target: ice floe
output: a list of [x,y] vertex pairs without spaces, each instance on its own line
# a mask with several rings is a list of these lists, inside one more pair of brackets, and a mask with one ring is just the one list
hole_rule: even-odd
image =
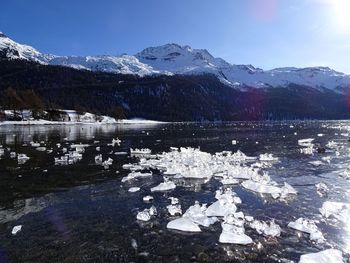
[[17,156],[18,164],[23,164],[29,160],[31,158],[29,157],[25,154],[18,154]]
[[256,192],[264,194],[271,194],[272,197],[276,199],[277,198],[283,198],[281,199],[288,197],[289,195],[293,195],[297,194],[297,192],[292,186],[285,182],[283,187],[279,187],[276,182],[272,181],[270,177],[265,173],[262,175],[258,175],[254,176],[251,180],[249,180],[242,182],[242,186],[247,189]]
[[236,244],[245,245],[253,243],[253,241],[249,236],[245,234],[244,221],[244,219],[238,219],[233,215],[228,215],[227,217],[226,215],[224,222],[223,221],[221,225],[222,227],[222,233],[220,234],[219,241],[221,243],[225,243]]
[[348,203],[336,202],[330,201],[325,201],[320,209],[320,213],[326,218],[333,217],[342,222],[345,223],[349,222],[350,216],[350,204]]
[[327,185],[325,183],[321,182],[315,185],[317,190],[317,193],[321,196],[326,196],[328,193],[329,189]]
[[255,229],[259,234],[263,234],[266,236],[271,236],[273,237],[280,236],[281,230],[280,226],[273,221],[275,220],[271,220],[271,221],[267,223],[263,221],[255,220],[249,224],[251,228]]
[[196,201],[194,205],[190,207],[186,211],[183,215],[183,217],[188,218],[193,222],[197,224],[205,227],[209,227],[210,225],[215,223],[218,219],[215,217],[208,217],[206,213],[207,208],[205,204],[201,205]]
[[340,250],[334,249],[328,249],[323,251],[315,253],[306,254],[301,256],[300,259],[299,263],[344,263],[342,253]]
[[12,235],[15,235],[22,230],[22,225],[18,225],[14,227],[13,228],[11,232]]
[[148,195],[149,196],[144,196],[143,199],[144,202],[149,202],[153,201],[154,198],[153,197]]
[[149,177],[152,176],[152,172],[145,172],[147,173],[138,172],[132,171],[134,172],[129,173],[127,176],[122,178],[121,182],[125,182],[136,179],[141,178]]
[[168,179],[169,178],[164,177],[164,182],[152,188],[151,187],[151,192],[168,191],[172,190],[176,188],[176,184]]
[[310,234],[310,240],[316,241],[318,243],[323,243],[325,240],[322,233],[318,230],[318,228],[313,220],[303,219],[304,218],[299,218],[295,221],[293,221],[288,224],[288,227],[292,228],[296,230]]
[[180,217],[182,218],[178,218],[171,221],[167,224],[167,228],[170,229],[182,231],[187,232],[201,232],[201,230],[199,226],[193,222],[188,218]]
[[206,210],[206,215],[208,216],[212,216],[223,217],[227,215],[235,213],[237,211],[237,207],[236,204],[240,204],[241,203],[241,199],[230,189],[223,190],[221,189],[217,191],[216,192],[216,196],[215,196],[218,200],[209,206]]
[[201,230],[199,227],[199,225],[206,227],[208,227],[218,221],[219,220],[215,217],[208,217],[206,214],[206,209],[207,209],[205,204],[201,205],[196,201],[194,205],[188,208],[181,218],[175,219],[169,222],[167,226],[167,228],[171,229],[175,229],[180,231],[191,232],[200,232]]
[[138,211],[137,217],[136,215],[137,220],[144,221],[149,221],[152,217],[157,215],[157,209],[153,206],[152,206],[148,209],[144,209],[143,211],[139,212]]
[[121,144],[121,140],[119,138],[115,139],[113,138],[111,143],[107,145],[110,146],[115,147],[115,145],[120,146]]
[[140,188],[138,187],[132,187],[128,189],[129,190],[127,191],[132,193],[140,191]]
[[135,148],[137,149],[130,148],[130,154],[133,155],[147,155],[151,154],[151,150],[147,148],[143,148],[141,149]]

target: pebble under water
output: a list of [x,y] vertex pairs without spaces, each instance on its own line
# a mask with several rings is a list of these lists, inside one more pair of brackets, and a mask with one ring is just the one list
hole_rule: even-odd
[[[325,201],[350,203],[350,140],[350,121],[309,121],[305,122],[245,122],[200,124],[196,123],[183,123],[140,125],[86,125],[0,126],[0,218],[0,262],[215,262],[298,262],[301,255],[333,248],[342,251],[345,262],[350,261],[350,219],[342,223],[334,217],[325,218],[319,211]],[[155,169],[146,170],[153,176],[122,182],[120,181],[131,172],[121,166],[128,164],[138,164],[141,159],[130,154],[130,148],[149,148],[153,155],[171,151],[169,147],[191,147],[212,154],[224,151],[241,151],[248,156],[257,157],[261,154],[271,154],[279,159],[270,165],[262,165],[260,172],[267,172],[271,179],[281,185],[286,181],[299,193],[284,199],[276,199],[267,194],[261,194],[246,189],[240,184],[224,185],[214,176],[210,180],[179,178],[175,179],[176,189],[163,192],[151,192],[151,188],[164,181],[162,171]],[[231,188],[243,202],[237,206],[239,211],[256,219],[268,222],[273,219],[281,228],[280,236],[273,237],[260,234],[249,226],[245,226],[245,232],[254,242],[247,245],[223,244],[219,242],[222,219],[208,227],[200,226],[201,232],[191,233],[168,229],[167,224],[178,216],[172,216],[168,213],[169,197],[178,197],[183,213],[197,201],[209,205],[215,202],[215,193],[220,187]],[[314,220],[326,241],[321,243],[310,240],[309,235],[286,226],[301,217]],[[69,164],[55,162],[55,158],[61,158],[75,144],[85,144],[81,159]],[[137,213],[151,206],[156,206],[157,214],[148,221],[136,220]],[[310,137],[320,150],[311,154],[304,150],[298,141]],[[328,189],[318,190],[316,185],[323,182]],[[149,195],[155,199],[145,203],[142,198]],[[101,153],[103,165],[94,158]],[[30,158],[21,160],[17,154],[24,154]],[[22,226],[16,233],[12,233],[15,226]],[[120,142],[112,142],[118,138]]]

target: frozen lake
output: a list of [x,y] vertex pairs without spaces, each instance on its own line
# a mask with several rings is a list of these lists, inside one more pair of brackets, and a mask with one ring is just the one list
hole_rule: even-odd
[[[0,262],[227,262],[298,262],[301,255],[333,248],[342,251],[344,259],[348,262],[350,253],[350,219],[342,220],[331,214],[327,219],[319,210],[326,201],[350,203],[350,144],[349,139],[350,121],[316,121],[312,122],[244,122],[217,124],[180,124],[73,126],[1,126],[0,131],[0,217]],[[256,192],[243,187],[241,178],[233,185],[224,185],[221,177],[214,175],[199,179],[184,178],[180,176],[168,175],[169,179],[176,185],[175,189],[163,192],[151,192],[151,188],[162,183],[164,170],[144,167],[142,172],[153,172],[151,176],[121,182],[131,171],[122,165],[133,164],[136,170],[141,158],[130,155],[130,148],[149,148],[154,156],[146,156],[145,161],[160,160],[158,154],[171,152],[170,147],[199,147],[209,161],[203,166],[221,168],[215,153],[226,151],[234,153],[239,150],[246,155],[257,159],[235,163],[241,167],[253,168],[261,175],[266,172],[270,177],[272,184],[281,188],[286,181],[299,193],[289,195],[284,198]],[[226,189],[231,188],[241,200],[241,204],[237,204],[237,211],[261,221],[268,222],[272,220],[282,228],[279,236],[270,236],[263,233],[259,234],[248,222],[244,223],[245,233],[254,241],[246,245],[219,243],[223,219],[218,216],[218,221],[207,227],[199,225],[201,232],[191,233],[167,228],[167,223],[181,216],[170,216],[167,207],[170,203],[169,197],[178,197],[183,213],[197,201],[208,206],[216,202],[216,191],[222,187]],[[309,235],[286,226],[299,218],[312,220],[324,237],[324,242],[311,241]],[[137,221],[137,213],[153,205],[158,211],[149,221]],[[69,164],[62,159],[70,150],[81,149],[74,157],[74,162]],[[110,158],[114,161],[104,165],[94,158],[102,154],[102,162]],[[271,153],[275,160],[265,160],[258,156]],[[151,195],[155,200],[149,202],[143,201],[143,196]],[[15,235],[11,233],[14,226],[23,226]],[[127,191],[132,187],[139,187],[140,191],[132,192]],[[316,189],[318,183],[323,183],[327,188]],[[112,140],[118,138],[122,141],[113,145]],[[314,139],[305,142],[301,139]],[[87,144],[80,147],[74,144]]]

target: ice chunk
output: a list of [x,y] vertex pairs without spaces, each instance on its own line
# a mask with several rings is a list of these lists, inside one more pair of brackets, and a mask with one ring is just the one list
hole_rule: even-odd
[[306,139],[302,139],[298,140],[298,145],[303,146],[308,146],[315,140],[312,138],[308,138]]
[[164,191],[169,191],[175,189],[176,187],[175,183],[165,178],[164,177],[164,182],[159,184],[159,185],[152,188],[151,187],[151,192]]
[[25,154],[19,154],[18,153],[17,158],[19,164],[23,164],[29,160],[30,158]]
[[46,147],[37,147],[36,150],[39,151],[46,151]]
[[95,158],[95,163],[99,165],[102,165],[103,159],[102,158],[102,154],[98,154],[100,155],[96,155]]
[[11,232],[12,235],[16,235],[17,233],[21,231],[22,227],[22,225],[18,225],[14,227],[13,228]]
[[278,158],[272,156],[274,155],[270,154],[266,153],[267,154],[260,154],[259,159],[261,161],[278,161]]
[[103,162],[102,161],[102,166],[106,169],[108,169],[111,164],[112,166],[113,160],[112,158],[108,158],[108,159]]
[[310,145],[310,146],[303,148],[300,149],[300,153],[308,155],[312,155],[314,154],[314,150],[313,145]]
[[317,160],[315,161],[310,161],[309,163],[316,167],[318,167],[326,164],[321,161]]
[[116,152],[113,154],[118,155],[126,155],[129,153],[125,152]]
[[254,217],[252,216],[245,216],[245,220],[248,222],[252,222],[254,219]]
[[317,192],[320,196],[326,196],[329,190],[328,186],[325,183],[321,182],[315,185],[316,186]]
[[255,192],[267,194],[273,194],[277,195],[277,197],[281,194],[281,190],[279,187],[265,183],[253,181],[254,180],[248,180],[243,182],[242,181],[242,186],[247,189]]
[[144,202],[149,202],[153,200],[154,198],[153,197],[148,195],[149,196],[144,196],[143,199]]
[[323,216],[327,218],[332,216],[338,220],[342,222],[346,223],[349,221],[350,215],[350,204],[348,203],[336,202],[330,201],[325,201],[320,209],[320,212]]
[[133,192],[131,193],[136,192],[140,191],[140,188],[139,187],[132,187],[128,189],[128,192]]
[[227,185],[238,184],[239,182],[239,180],[228,176],[223,176],[223,180],[222,178],[221,182],[223,185]]
[[281,230],[280,226],[273,221],[275,220],[271,220],[269,223],[263,222],[265,221],[254,220],[254,221],[250,223],[250,227],[251,227],[256,230],[259,234],[263,234],[267,236],[271,236],[275,237],[276,236],[280,236]]
[[204,203],[202,206],[196,201],[194,205],[188,208],[188,209],[183,215],[183,217],[188,218],[193,222],[199,225],[203,225],[202,226],[208,227],[218,221],[216,217],[213,217],[209,218],[206,213],[206,206]]
[[236,212],[237,208],[235,204],[232,201],[231,203],[224,200],[219,200],[215,202],[207,208],[206,213],[207,216],[214,216],[223,217],[229,214]]
[[171,221],[167,224],[167,228],[186,232],[201,232],[201,230],[198,225],[191,221],[189,218],[182,217]]
[[121,142],[121,140],[119,138],[115,139],[113,137],[112,142],[113,143],[107,145],[110,146],[115,147],[115,145],[120,146]]
[[314,240],[319,243],[320,243],[324,242],[324,238],[322,234],[318,229],[314,221],[306,219],[300,218],[295,221],[288,224],[288,227],[292,228],[296,230],[310,234],[310,240]]
[[137,214],[137,219],[141,221],[148,221],[153,217],[151,216],[155,216],[157,213],[157,211],[155,207],[153,206],[149,209],[145,209]]
[[225,189],[227,190],[220,189],[217,191],[215,197],[219,200],[215,202],[207,208],[206,213],[207,216],[214,216],[223,217],[227,215],[235,213],[237,209],[236,204],[240,204],[241,203],[241,199],[237,196],[235,192],[233,192],[231,188]]
[[168,197],[170,198],[167,198],[171,200],[171,204],[174,205],[179,204],[179,199],[174,197]]
[[134,172],[129,173],[127,176],[122,178],[121,182],[125,182],[135,179],[139,178],[143,178],[152,176],[152,172],[146,173],[136,172],[132,171]]
[[172,205],[168,205],[167,207],[169,214],[173,216],[176,215],[181,215],[182,213],[181,205],[179,204],[170,204]]
[[238,244],[245,245],[253,243],[253,241],[250,237],[245,234],[245,230],[243,225],[244,221],[239,219],[237,219],[232,215],[230,215],[225,218],[225,221],[221,224],[222,228],[222,232],[219,238],[219,242],[222,243]]
[[313,253],[307,254],[301,256],[300,259],[299,263],[343,263],[344,261],[343,262],[342,252],[336,249],[328,249],[317,253]]
[[286,182],[284,182],[284,186],[281,189],[281,199],[286,198],[290,195],[296,195],[298,193],[297,190],[294,189],[291,185]]
[[37,148],[35,147],[40,147],[40,143],[34,142],[33,141],[31,142],[30,143],[31,146]]
[[134,149],[130,148],[130,154],[133,155],[147,155],[151,154],[151,150],[146,148],[139,149],[137,148]]

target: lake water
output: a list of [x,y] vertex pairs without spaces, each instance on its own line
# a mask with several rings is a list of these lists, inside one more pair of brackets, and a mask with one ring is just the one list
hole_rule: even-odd
[[[344,224],[336,220],[323,218],[318,210],[326,200],[350,202],[350,182],[340,175],[350,164],[350,143],[348,137],[350,122],[341,121],[309,122],[250,122],[198,124],[191,123],[150,125],[60,126],[0,126],[0,144],[6,150],[0,160],[0,262],[222,262],[281,262],[298,261],[302,254],[316,252],[333,247],[342,251],[345,259],[349,261],[350,245],[350,223]],[[170,196],[179,198],[184,211],[196,202],[212,204],[215,200],[215,191],[222,185],[214,177],[208,182],[200,180],[182,180],[173,191],[162,193],[151,193],[150,188],[164,181],[159,170],[151,177],[121,184],[121,178],[131,172],[122,168],[122,164],[139,162],[137,158],[129,156],[129,148],[149,148],[155,154],[169,151],[170,147],[193,147],[212,154],[223,151],[241,151],[250,157],[269,152],[280,159],[270,167],[262,168],[278,183],[288,182],[298,191],[298,195],[285,201],[276,200],[267,195],[263,195],[246,190],[240,185],[233,185],[233,189],[242,200],[239,210],[260,220],[274,219],[282,228],[281,237],[266,237],[246,226],[246,232],[253,240],[254,244],[243,246],[218,243],[222,225],[217,223],[207,228],[203,227],[201,233],[187,233],[166,229],[167,223],[174,218],[169,215],[166,208]],[[327,241],[321,244],[310,241],[308,235],[287,227],[288,223],[300,217],[317,220],[317,225]],[[76,143],[90,144],[83,154],[83,159],[71,165],[55,165],[54,157],[63,156],[62,149]],[[300,153],[299,139],[314,138],[316,143],[324,145],[333,140],[338,144],[337,151],[331,149],[322,154],[307,155]],[[141,222],[136,219],[136,213],[151,206],[143,201],[142,196],[153,195],[158,215],[147,222]],[[115,162],[107,169],[95,163],[96,154],[102,154],[104,160],[110,157]],[[26,162],[18,165],[17,158],[11,158],[10,152],[23,153],[31,158]],[[324,182],[329,188],[328,194],[321,196],[317,193],[315,183]],[[29,144],[33,141],[45,146],[48,151],[39,151]],[[120,146],[107,146],[117,136],[122,141]],[[15,225],[22,225],[22,230],[15,235],[10,234]],[[132,186],[141,187],[140,191],[133,193],[127,191]],[[324,163],[317,167],[309,162],[320,160]],[[115,155],[114,152],[128,152],[128,155]],[[232,144],[232,140],[238,140],[237,146]],[[101,152],[95,151],[99,145]]]

